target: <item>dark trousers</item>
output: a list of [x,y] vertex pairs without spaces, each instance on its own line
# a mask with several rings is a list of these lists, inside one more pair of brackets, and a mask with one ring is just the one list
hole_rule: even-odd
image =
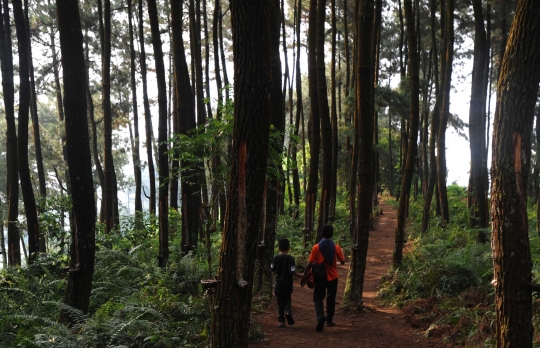
[[278,310],[278,322],[285,322],[285,313],[292,313],[291,308],[291,304],[292,284],[282,284],[276,283],[274,291],[277,300]]
[[316,280],[315,285],[313,296],[313,300],[318,321],[325,317],[324,312],[324,307],[323,302],[326,296],[326,321],[331,323],[335,312],[335,305],[337,290],[338,280],[337,278],[331,281],[322,280],[324,281]]

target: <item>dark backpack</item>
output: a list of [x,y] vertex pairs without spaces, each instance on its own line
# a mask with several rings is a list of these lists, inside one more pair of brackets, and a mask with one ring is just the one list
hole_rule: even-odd
[[324,263],[320,264],[314,264],[312,268],[314,277],[314,281],[317,282],[322,280],[326,281],[327,280],[327,276],[326,267]]

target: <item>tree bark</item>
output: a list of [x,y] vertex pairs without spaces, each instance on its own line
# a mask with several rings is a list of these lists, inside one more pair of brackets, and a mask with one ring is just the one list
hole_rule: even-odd
[[496,331],[497,347],[532,347],[533,330],[532,321],[532,295],[530,287],[532,266],[529,243],[527,209],[527,181],[530,168],[531,148],[531,132],[540,76],[540,71],[535,64],[526,64],[540,60],[540,13],[535,0],[520,0],[518,5],[508,39],[508,43],[502,64],[498,83],[496,108],[494,122],[491,201],[492,221],[492,245],[494,269],[495,297],[495,306],[497,314]]
[[139,30],[140,52],[141,76],[142,80],[143,102],[145,117],[145,124],[147,159],[149,175],[150,196],[149,203],[149,209],[150,215],[154,215],[156,207],[155,169],[154,164],[152,146],[152,138],[153,134],[150,108],[148,96],[147,75],[144,30],[143,5],[143,0],[138,0],[139,20]]
[[137,85],[135,77],[136,69],[135,60],[134,37],[134,33],[132,15],[132,0],[128,0],[128,13],[129,29],[130,51],[130,79],[132,94],[133,122],[133,126],[134,132],[132,158],[134,167],[135,187],[135,212],[137,221],[140,221],[142,213],[142,200],[141,193],[142,184],[140,156],[139,136],[137,96]]
[[350,308],[361,308],[363,304],[363,287],[366,264],[370,226],[374,178],[373,157],[373,128],[374,124],[373,111],[373,69],[372,44],[373,36],[374,0],[362,0],[359,4],[359,10],[357,14],[356,63],[356,105],[358,121],[355,126],[355,147],[360,137],[358,156],[358,201],[355,227],[350,267],[345,290],[343,305]]
[[[72,201],[73,221],[70,268],[68,273],[67,288],[64,298],[64,303],[86,313],[89,305],[94,267],[95,245],[95,209],[93,184],[86,105],[86,92],[85,80],[80,78],[80,72],[86,70],[83,49],[83,40],[77,0],[58,0],[57,5],[58,27],[59,28],[64,82],[64,100],[67,156],[72,192],[71,196]],[[74,324],[76,320],[69,311],[62,310],[60,314],[60,322]]]
[[[484,158],[485,150],[485,99],[484,94],[486,77],[485,75],[488,62],[488,49],[481,0],[473,0],[473,6],[475,21],[475,32],[474,59],[472,76],[471,97],[469,116],[469,126],[471,157],[471,165],[472,189],[470,193],[473,197],[472,202],[470,224],[472,228],[476,227],[483,228],[487,227],[488,223],[487,216],[487,183],[484,179],[485,170],[484,165],[486,162]],[[486,242],[485,232],[481,231],[478,237],[479,241]]]
[[[174,55],[175,89],[178,99],[177,111],[179,122],[179,130],[180,134],[190,137],[195,136],[194,131],[196,129],[195,116],[195,106],[191,87],[188,67],[182,37],[182,10],[181,1],[175,0],[171,0],[172,35]],[[197,176],[198,175],[197,164],[187,159],[182,159],[180,162],[182,173],[181,185],[182,203],[182,251],[187,252],[196,247],[198,240],[198,231],[200,227],[199,216],[199,210],[201,207],[200,189]]]
[[329,206],[328,217],[332,222],[335,218],[335,210],[337,190],[338,150],[338,129],[337,106],[337,101],[336,94],[337,90],[336,75],[336,41],[337,31],[336,8],[336,0],[331,0],[331,64],[331,109],[330,116],[331,126],[332,152],[330,185]]
[[310,0],[308,27],[308,69],[309,91],[310,104],[311,108],[308,136],[310,145],[310,158],[308,178],[308,184],[306,194],[306,202],[304,222],[303,241],[303,245],[306,246],[312,242],[313,236],[316,199],[318,182],[319,153],[321,148],[320,141],[320,117],[317,86],[317,72],[316,61],[317,63],[316,48],[317,0]]
[[[296,86],[296,109],[294,134],[296,139],[298,139],[300,127],[302,127],[302,135],[305,131],[300,122],[303,120],[303,100],[301,76],[301,66],[300,62],[301,52],[301,34],[302,4],[302,0],[299,0],[296,8],[296,70],[295,80]],[[294,209],[293,216],[296,220],[299,216],[300,196],[300,185],[298,164],[297,155],[299,143],[293,145],[291,153],[292,169],[294,198]]]
[[269,297],[272,295],[273,275],[270,265],[274,255],[279,206],[280,202],[279,198],[280,194],[281,179],[279,168],[282,164],[282,159],[283,139],[285,128],[285,116],[283,108],[283,95],[281,87],[282,73],[280,55],[280,0],[270,0],[268,4],[270,20],[270,54],[271,74],[272,82],[270,92],[270,103],[269,107],[270,117],[270,122],[273,127],[270,138],[271,156],[268,164],[273,167],[270,173],[268,173],[266,181],[265,197],[266,201],[264,205],[265,213],[265,222],[262,227],[260,239],[263,243],[259,248],[255,283],[256,291]]
[[444,83],[442,87],[442,94],[441,119],[438,130],[437,147],[437,176],[439,195],[439,200],[441,207],[441,221],[443,225],[449,222],[449,211],[447,194],[446,177],[447,172],[446,161],[446,130],[449,116],[450,94],[452,76],[452,72],[454,37],[454,0],[448,0],[446,11],[446,24],[444,44],[445,50]]
[[159,166],[158,170],[159,178],[159,244],[158,263],[160,267],[165,267],[167,263],[169,255],[169,232],[168,209],[168,180],[169,176],[168,161],[167,128],[167,97],[165,71],[163,56],[161,37],[160,33],[156,0],[147,0],[148,12],[150,21],[154,54],[158,95],[158,125],[158,162]]
[[[434,194],[437,178],[437,162],[435,149],[437,141],[437,132],[439,128],[440,120],[440,108],[442,101],[442,89],[440,88],[438,64],[438,53],[436,33],[436,0],[430,0],[431,16],[431,49],[432,53],[435,90],[436,100],[431,115],[429,145],[429,175],[427,191],[424,200],[423,213],[421,229],[422,232],[426,232],[429,226],[431,206],[432,199]],[[443,57],[441,57],[441,68],[444,66]],[[436,194],[436,199],[438,203],[438,198]]]
[[30,174],[28,154],[28,133],[30,90],[29,67],[29,55],[28,34],[21,0],[12,0],[18,45],[19,67],[19,109],[18,120],[17,157],[18,167],[21,189],[23,196],[28,233],[29,262],[33,262],[40,250],[40,232],[37,214],[37,208]]
[[269,103],[268,92],[271,87],[269,3],[262,0],[233,0],[230,2],[233,36],[233,51],[235,67],[234,81],[235,91],[234,131],[232,160],[225,225],[223,231],[223,244],[220,256],[218,283],[214,297],[211,330],[211,347],[247,347],[253,284],[253,278],[258,232],[260,228],[262,201],[267,166],[269,127]]
[[325,66],[325,51],[324,47],[325,39],[325,32],[324,28],[326,15],[326,0],[318,0],[317,11],[316,50],[317,88],[321,129],[322,165],[321,195],[319,204],[317,232],[316,240],[323,238],[320,234],[321,227],[328,222],[331,189],[332,161],[332,133],[328,100]]
[[417,40],[414,19],[414,15],[412,7],[411,0],[404,0],[404,8],[407,25],[406,28],[407,35],[409,64],[410,87],[410,112],[407,153],[402,179],[397,217],[397,225],[395,233],[394,249],[393,254],[393,265],[398,268],[402,263],[403,246],[405,235],[405,223],[410,195],[411,184],[414,172],[416,154],[417,150],[417,140],[419,125],[419,64],[417,46]]
[[5,114],[7,127],[6,131],[7,143],[6,157],[7,167],[8,220],[8,265],[13,266],[21,265],[21,255],[19,239],[18,217],[19,183],[17,148],[17,138],[15,122],[14,94],[12,47],[9,8],[8,0],[3,0],[3,15],[2,13],[3,24],[0,29],[0,55]]

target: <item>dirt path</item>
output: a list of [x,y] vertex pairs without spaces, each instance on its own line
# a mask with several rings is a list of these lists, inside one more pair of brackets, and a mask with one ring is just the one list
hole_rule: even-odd
[[357,314],[345,314],[340,311],[348,268],[348,264],[342,266],[338,264],[339,278],[336,311],[334,318],[336,326],[324,329],[321,333],[315,331],[316,321],[312,298],[313,290],[306,288],[301,288],[296,280],[292,301],[292,309],[296,324],[281,329],[277,327],[277,309],[274,301],[267,307],[264,313],[254,314],[254,318],[262,327],[266,336],[266,341],[253,344],[249,347],[292,347],[296,348],[335,347],[345,348],[352,347],[372,348],[387,347],[441,347],[442,343],[426,338],[422,333],[411,328],[405,321],[404,313],[400,309],[380,307],[375,297],[381,282],[381,277],[390,268],[393,248],[393,237],[396,224],[396,211],[382,202],[380,206],[385,214],[378,218],[376,230],[371,232],[370,237],[364,287],[364,300],[371,310],[366,310]]

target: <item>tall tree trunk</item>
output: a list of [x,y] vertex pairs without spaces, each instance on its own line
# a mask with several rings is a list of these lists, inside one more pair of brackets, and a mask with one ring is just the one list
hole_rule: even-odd
[[[470,223],[471,227],[486,228],[488,223],[487,218],[487,183],[484,179],[484,174],[485,170],[483,166],[485,162],[484,158],[485,148],[485,99],[484,94],[486,83],[486,67],[488,64],[488,50],[486,34],[482,10],[482,0],[473,0],[473,5],[475,21],[475,32],[474,59],[472,76],[471,97],[469,116],[469,126],[471,157],[472,192],[469,193],[473,196],[471,211],[471,219]],[[480,242],[486,242],[485,231],[480,231],[478,237]]]
[[[64,303],[85,313],[88,311],[94,267],[95,245],[95,211],[94,194],[89,143],[85,89],[85,80],[80,78],[80,72],[86,70],[83,49],[83,39],[79,14],[78,0],[72,1],[57,1],[57,11],[64,82],[64,98],[67,157],[72,190],[71,197],[72,201],[73,221],[70,267],[68,272],[67,289],[63,299]],[[62,310],[60,314],[60,322],[74,324],[77,320],[73,315],[72,311]]]
[[328,218],[332,221],[335,219],[335,210],[337,190],[338,150],[338,126],[336,92],[337,92],[336,77],[336,41],[337,31],[336,8],[336,0],[331,0],[331,64],[331,107],[330,118],[331,122],[332,156],[332,162],[331,170],[329,204]]
[[[429,226],[430,215],[432,198],[436,187],[437,175],[437,162],[435,149],[436,147],[437,137],[440,121],[440,109],[442,101],[442,88],[440,88],[441,84],[439,80],[438,59],[438,53],[436,33],[436,14],[437,2],[434,0],[430,0],[431,16],[431,47],[433,63],[432,64],[433,68],[436,100],[432,112],[430,126],[429,149],[429,175],[427,191],[424,200],[423,213],[421,229],[422,232],[426,232]],[[442,69],[444,66],[444,59],[442,55],[440,64],[441,68],[441,73],[443,73]],[[444,81],[444,73],[440,78]],[[439,202],[437,194],[436,195],[436,201]]]
[[535,64],[529,64],[525,62],[538,62],[540,58],[540,12],[536,1],[528,0],[520,0],[518,5],[510,32],[498,82],[496,108],[494,122],[492,173],[492,243],[494,271],[495,299],[495,306],[497,314],[496,329],[497,347],[532,347],[533,332],[532,317],[532,294],[529,286],[532,279],[532,266],[529,243],[527,209],[527,181],[530,168],[531,150],[530,141],[535,106],[540,78],[540,71]]
[[449,211],[447,194],[446,177],[446,130],[449,116],[450,94],[452,76],[453,49],[454,41],[454,0],[448,0],[445,17],[446,15],[445,46],[445,51],[444,84],[442,90],[443,96],[441,110],[441,120],[439,125],[437,147],[437,174],[439,194],[439,199],[441,206],[441,221],[443,225],[449,222]]
[[2,256],[2,262],[3,268],[7,268],[8,263],[7,259],[7,255],[5,245],[4,224],[3,214],[3,210],[0,210],[0,214],[2,217],[2,219],[0,219],[0,236],[1,250],[0,252]]
[[359,10],[357,14],[356,63],[356,105],[358,122],[355,126],[355,147],[360,137],[358,156],[358,194],[357,219],[355,226],[351,259],[351,264],[346,284],[343,305],[350,308],[361,308],[363,304],[363,287],[367,256],[370,226],[374,177],[373,157],[373,128],[374,124],[373,111],[373,61],[372,52],[374,5],[374,0],[361,0],[359,4]]
[[[206,117],[207,117],[206,113],[203,76],[201,46],[200,4],[200,0],[190,0],[189,3],[190,30],[192,39],[191,43],[191,52],[194,59],[195,94],[196,104],[196,116],[198,132],[201,134],[205,132]],[[199,184],[202,190],[201,200],[206,207],[208,204],[208,197],[204,166],[200,165],[198,169]],[[202,150],[197,150],[199,157],[203,157]]]
[[143,98],[143,102],[145,117],[145,128],[147,156],[147,160],[149,175],[150,196],[149,203],[149,209],[150,215],[154,215],[156,207],[155,171],[152,147],[152,137],[153,135],[151,114],[148,96],[147,77],[146,57],[145,50],[144,17],[143,19],[143,0],[138,0],[139,20],[139,27],[140,57]]
[[206,113],[207,117],[211,117],[212,115],[211,101],[210,92],[210,42],[208,30],[207,7],[206,0],[203,0],[202,4],[203,10],[202,8],[203,24],[203,29],[205,37],[204,41],[205,53],[205,82],[206,100],[205,98]]
[[[301,54],[301,30],[302,8],[302,0],[298,0],[295,15],[296,13],[296,70],[295,74],[296,92],[296,109],[294,135],[297,140],[300,132],[299,131],[303,124],[301,126],[301,116],[303,118],[303,98],[302,93],[301,70],[300,60]],[[296,220],[299,216],[300,196],[300,186],[299,173],[297,155],[298,147],[301,145],[298,143],[293,145],[291,155],[294,196],[294,211],[293,216]],[[302,135],[305,131],[302,127]]]
[[40,231],[38,221],[36,204],[29,167],[28,152],[28,129],[29,113],[30,91],[29,68],[29,55],[28,34],[21,0],[12,0],[18,45],[19,65],[19,109],[18,122],[17,155],[18,167],[21,189],[23,196],[28,233],[29,261],[32,262],[40,251]]
[[308,69],[309,91],[310,104],[311,108],[308,136],[310,145],[310,160],[308,178],[308,184],[306,194],[306,203],[304,220],[303,245],[306,246],[312,242],[313,237],[315,210],[318,181],[318,175],[320,144],[320,122],[319,107],[317,85],[317,73],[316,64],[317,58],[316,54],[317,0],[310,0],[308,27]]
[[273,280],[273,275],[270,265],[274,255],[278,216],[281,177],[280,176],[279,168],[282,164],[283,135],[285,130],[285,117],[283,107],[283,95],[281,87],[282,73],[280,55],[280,0],[271,0],[267,6],[269,7],[270,27],[270,59],[272,83],[271,82],[269,111],[270,113],[270,123],[275,127],[271,130],[270,145],[272,155],[268,165],[272,167],[272,172],[267,175],[265,193],[266,191],[265,214],[264,212],[265,220],[261,230],[262,234],[259,239],[263,242],[259,249],[257,267],[256,271],[255,290],[266,296],[271,297]]
[[12,47],[9,8],[8,0],[3,0],[3,24],[0,29],[0,55],[6,124],[7,148],[6,152],[7,172],[8,215],[8,264],[12,266],[21,265],[21,256],[19,238],[18,218],[19,182],[17,150],[17,138],[15,122],[14,94]]
[[[172,38],[174,54],[175,89],[178,99],[177,109],[180,134],[191,137],[196,136],[192,133],[196,129],[195,116],[195,106],[191,87],[188,67],[182,37],[182,9],[181,2],[176,0],[171,0]],[[180,164],[182,172],[181,186],[182,208],[182,251],[187,252],[194,248],[197,244],[200,225],[199,218],[199,210],[201,206],[200,188],[197,177],[198,173],[197,164],[190,160],[183,158]]]
[[[46,188],[45,173],[43,163],[43,158],[41,146],[41,140],[37,106],[37,97],[36,93],[34,69],[32,54],[31,39],[28,12],[28,0],[24,0],[24,11],[25,25],[27,34],[28,56],[30,87],[30,105],[31,117],[33,128],[32,127],[36,158],[36,165],[38,173],[39,193],[41,197],[45,197],[47,193]],[[44,246],[44,244],[40,244],[40,248]],[[39,250],[43,252],[46,250]],[[42,237],[41,240],[45,241]]]
[[225,89],[225,100],[229,100],[229,89],[230,85],[227,72],[226,62],[226,58],[224,48],[223,25],[223,15],[222,10],[220,4],[219,13],[219,38],[221,58],[221,64],[223,68],[223,78],[224,86],[228,88]]
[[[379,141],[379,131],[378,116],[379,116],[375,102],[374,94],[379,82],[379,67],[380,61],[379,61],[382,15],[382,0],[375,0],[375,11],[374,15],[371,48],[372,62],[373,70],[372,68],[373,97],[371,98],[373,117],[373,152],[374,179],[373,184],[373,204],[377,209],[378,203],[378,198],[380,174],[379,155],[378,147]],[[375,229],[373,215],[370,223],[371,230]],[[372,216],[374,209],[371,209],[371,214]]]
[[151,29],[155,63],[158,94],[158,125],[158,152],[159,166],[158,170],[159,178],[159,246],[158,263],[160,267],[165,267],[167,263],[169,254],[168,201],[168,179],[169,175],[168,162],[167,127],[167,101],[166,80],[161,38],[159,26],[158,15],[156,0],[147,0],[148,11]]
[[138,110],[137,103],[137,85],[135,77],[136,69],[135,60],[134,37],[134,33],[132,17],[132,0],[128,0],[128,17],[129,29],[130,51],[130,80],[132,92],[133,123],[134,134],[133,141],[132,158],[134,167],[135,187],[135,212],[137,221],[140,221],[142,213],[142,202],[141,191],[142,183],[141,164],[139,150],[140,149],[139,142]]
[[[89,47],[88,30],[85,30],[85,35],[84,39],[85,45],[85,53],[86,69],[85,74],[86,84],[87,112],[88,120],[90,125],[91,147],[91,151],[94,164],[101,188],[103,196],[103,192],[105,177],[99,156],[97,134],[97,125],[94,116],[94,105],[90,88],[90,78],[89,80],[90,72]],[[105,203],[104,198],[102,196],[99,217],[99,222],[104,223]],[[60,103],[59,108],[63,107]]]
[[405,237],[405,223],[409,200],[412,178],[413,178],[417,148],[417,140],[419,124],[419,64],[417,46],[417,40],[414,19],[414,15],[412,7],[411,0],[404,0],[404,7],[407,26],[407,35],[409,63],[410,89],[410,118],[409,123],[410,127],[409,132],[407,155],[402,180],[397,217],[397,225],[395,233],[394,249],[393,254],[393,266],[398,267],[402,261],[403,245]]
[[260,226],[262,203],[268,156],[269,118],[270,107],[268,93],[271,87],[270,44],[270,9],[267,1],[257,0],[231,0],[231,11],[235,70],[234,81],[235,90],[234,133],[231,171],[228,194],[227,214],[223,231],[223,244],[220,256],[218,280],[212,308],[211,347],[247,347],[253,284],[253,278],[257,244],[257,237]]
[[116,228],[114,217],[115,208],[113,206],[115,202],[114,198],[115,180],[113,156],[112,155],[112,117],[110,84],[111,50],[111,17],[110,0],[104,0],[103,17],[104,17],[103,26],[103,44],[102,48],[103,52],[102,73],[102,103],[104,131],[104,173],[105,177],[103,198],[105,202],[105,224],[107,234]]
[[[218,105],[216,115],[216,119],[221,119],[221,112],[220,108],[223,104],[223,97],[220,62],[219,32],[222,28],[219,26],[221,15],[221,9],[220,0],[216,0],[215,5],[212,30],[213,34],[213,41],[215,72],[216,85],[218,93]],[[221,157],[219,154],[214,157],[213,162],[214,182],[212,182],[212,188],[214,192],[212,195],[214,201],[216,199],[215,207],[213,210],[213,218],[216,222],[219,216],[220,222],[220,226],[223,226],[223,219],[225,215],[226,203],[224,186],[222,178],[219,175],[219,169],[221,166]],[[225,74],[226,67],[222,66]],[[218,151],[213,151],[214,153],[218,153]]]
[[321,131],[322,163],[322,169],[321,192],[319,207],[317,233],[316,237],[317,241],[323,237],[320,234],[321,227],[328,222],[329,209],[331,189],[332,155],[332,133],[328,100],[325,67],[325,51],[324,46],[325,40],[324,29],[326,14],[326,0],[318,0],[317,15],[316,44],[316,51],[317,59],[316,63],[317,75],[317,88],[318,96]]

